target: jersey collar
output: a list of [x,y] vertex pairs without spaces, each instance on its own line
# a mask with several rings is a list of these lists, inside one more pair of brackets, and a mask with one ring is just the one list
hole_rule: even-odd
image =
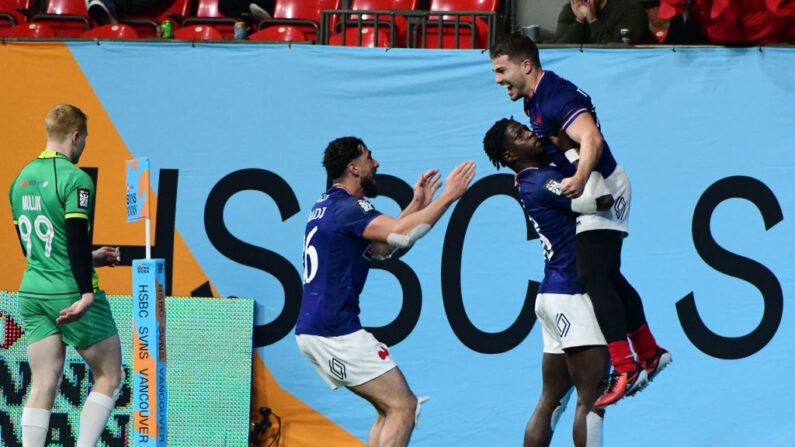
[[534,93],[536,92],[540,83],[546,72],[542,70],[541,69],[541,73],[536,82],[533,88]]
[[51,158],[62,158],[68,160],[70,160],[65,155],[59,152],[46,150],[42,152],[38,158],[46,159]]

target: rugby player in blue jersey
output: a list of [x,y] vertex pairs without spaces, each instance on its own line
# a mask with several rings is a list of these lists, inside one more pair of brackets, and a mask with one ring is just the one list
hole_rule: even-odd
[[[572,83],[541,67],[538,49],[531,39],[520,33],[513,33],[489,50],[496,82],[506,88],[511,100],[523,99],[525,112],[529,118],[531,129],[540,139],[551,159],[565,175],[560,184],[562,193],[571,198],[580,197],[588,179],[595,175],[603,177],[614,199],[614,205],[608,210],[578,217],[576,244],[578,278],[592,299],[595,313],[607,342],[613,368],[604,393],[597,401],[596,406],[609,405],[645,386],[643,370],[650,381],[671,361],[671,354],[657,344],[647,324],[640,296],[620,272],[622,242],[627,233],[631,194],[629,179],[622,167],[617,163],[602,135],[595,109],[588,95]],[[579,164],[575,169],[566,156],[547,140],[558,135],[562,130],[579,148]],[[638,357],[637,362],[627,341],[628,336]]]
[[600,393],[600,385],[606,376],[608,368],[606,343],[596,319],[590,298],[577,280],[575,238],[578,213],[591,213],[611,207],[613,198],[604,187],[586,188],[584,194],[573,200],[562,194],[560,184],[564,176],[558,169],[549,165],[551,159],[533,132],[515,120],[503,119],[493,125],[484,138],[484,150],[495,167],[506,166],[515,172],[522,205],[542,244],[545,262],[544,277],[539,286],[535,306],[537,320],[541,323],[544,351],[542,362],[543,389],[538,404],[526,427],[524,447],[549,445],[557,420],[565,409],[572,390],[572,382],[577,391],[577,400],[573,431],[574,445],[579,446],[600,446],[603,410],[594,410],[593,406]]
[[376,197],[375,173],[379,165],[363,142],[356,137],[343,137],[330,142],[325,151],[323,164],[333,185],[318,198],[309,214],[303,245],[304,291],[296,329],[298,347],[333,390],[344,386],[371,403],[377,411],[377,418],[368,436],[368,446],[389,447],[407,445],[423,400],[415,397],[386,346],[361,327],[359,319],[359,300],[370,266],[370,260],[387,258],[396,249],[410,247],[434,225],[452,203],[462,196],[475,174],[475,164],[469,160],[456,167],[446,179],[442,192],[434,200],[433,195],[439,187],[437,169],[421,175],[414,188],[413,200],[396,219],[382,214],[364,197]]

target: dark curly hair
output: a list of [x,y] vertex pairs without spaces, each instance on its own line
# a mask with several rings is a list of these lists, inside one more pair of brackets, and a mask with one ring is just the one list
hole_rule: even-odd
[[495,59],[501,56],[506,55],[509,59],[515,63],[520,63],[526,59],[530,60],[533,65],[537,67],[541,67],[538,48],[532,40],[521,32],[515,32],[507,35],[494,46],[490,50],[490,58]]
[[506,130],[509,124],[516,121],[512,119],[503,118],[495,123],[486,133],[483,140],[484,150],[489,159],[498,170],[502,166],[506,166],[503,162],[503,155],[506,149],[506,142],[505,140]]
[[334,140],[329,143],[324,152],[324,156],[322,164],[325,168],[328,176],[332,181],[336,181],[340,179],[345,172],[347,165],[353,160],[362,154],[362,147],[367,147],[360,138],[353,137],[342,137]]

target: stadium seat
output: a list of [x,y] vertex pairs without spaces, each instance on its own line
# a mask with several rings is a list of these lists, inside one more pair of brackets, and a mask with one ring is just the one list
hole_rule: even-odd
[[[427,22],[425,48],[488,48],[489,28],[487,22],[478,16],[473,23],[472,16],[443,15],[440,23],[439,16],[431,16]],[[496,12],[499,0],[431,0],[430,11],[448,12],[469,11],[489,11]],[[456,39],[455,21],[458,16],[458,39]],[[422,42],[418,42],[418,46],[422,46]]]
[[40,14],[36,14],[31,17],[30,22],[44,22],[55,31],[56,35],[61,36],[65,36],[78,37],[84,32],[92,27],[87,12],[85,0],[48,0],[44,13]]
[[21,24],[27,23],[32,13],[31,4],[31,0],[0,0],[0,27],[10,27]]
[[167,20],[172,22],[175,30],[182,25],[182,23],[191,13],[193,4],[193,0],[175,0],[167,9],[158,11],[156,10],[144,15],[140,16],[123,17],[119,22],[120,23],[132,26],[137,32],[140,38],[147,38],[159,36],[159,27],[161,23]]
[[[293,27],[302,32],[313,42],[317,42],[319,34],[319,28],[323,10],[340,9],[340,0],[317,0],[313,1],[301,0],[276,0],[275,2],[273,18],[264,20],[259,22],[258,29],[261,31],[274,26],[288,28]],[[287,32],[279,34],[287,35]]]
[[49,38],[57,36],[52,28],[43,23],[26,23],[11,27],[0,27],[0,37],[40,38]]
[[296,27],[292,26],[272,26],[257,32],[256,32],[249,36],[249,40],[268,41],[281,41],[285,42],[292,41],[294,42],[299,41],[308,41],[309,39],[306,34]]
[[139,37],[138,34],[134,28],[128,25],[122,24],[108,24],[110,25],[99,26],[87,31],[80,36],[84,38],[104,38],[127,39],[135,39]]
[[174,35],[175,39],[196,40],[220,40],[224,38],[221,32],[212,26],[208,25],[191,25],[175,30]]
[[[418,0],[353,0],[350,9],[355,10],[416,10],[418,5]],[[407,26],[407,20],[405,16],[399,15],[394,15],[394,25],[392,23],[392,16],[388,15],[378,15],[378,25],[379,43],[381,39],[382,30],[388,34],[392,33],[391,26],[395,26],[395,41],[391,46],[405,46],[406,42]],[[345,21],[346,46],[350,46],[348,37],[349,35],[348,27],[354,27],[358,30],[358,15],[349,15]],[[369,33],[375,31],[374,23],[375,17],[371,14],[361,14],[361,21],[368,24],[361,29],[370,29]],[[329,40],[329,45],[341,44],[341,35],[335,38],[336,34],[341,33],[340,21],[337,25],[334,33]],[[372,43],[374,33],[367,37],[368,41]],[[365,39],[363,35],[363,43]]]
[[238,18],[227,17],[220,13],[218,6],[219,0],[198,0],[196,16],[186,18],[181,24],[184,28],[190,25],[209,25],[219,31],[224,38],[234,38],[234,24],[242,20]]
[[[375,32],[373,27],[362,27],[361,34],[361,43],[359,43],[359,31],[357,26],[349,26],[345,32],[345,46],[380,47],[387,47],[390,42],[390,33],[383,28],[379,28],[378,33],[378,42],[376,46],[375,42]],[[338,46],[343,45],[342,33],[338,33],[331,36],[328,44]]]

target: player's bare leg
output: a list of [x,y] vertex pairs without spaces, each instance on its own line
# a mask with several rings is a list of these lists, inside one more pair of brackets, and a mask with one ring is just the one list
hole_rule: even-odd
[[544,353],[542,360],[542,378],[543,384],[541,396],[535,409],[527,424],[524,437],[524,447],[548,446],[552,438],[555,422],[555,413],[562,413],[566,402],[562,402],[573,385],[569,376],[565,354],[558,354]]
[[49,424],[50,414],[63,372],[65,347],[60,334],[55,334],[30,344],[27,348],[28,358],[32,375],[30,392],[22,416],[22,433],[23,447],[40,447],[45,445]]
[[[373,404],[379,414],[368,439],[368,447],[403,447],[407,445],[414,427],[417,404],[417,399],[411,391],[400,369],[396,367],[386,373],[364,384],[348,388],[353,392],[361,396]],[[384,414],[383,421],[379,421],[380,415]],[[371,443],[375,439],[375,444]]]
[[[600,395],[600,385],[605,378],[609,367],[607,350],[605,346],[587,346],[567,350],[567,361],[569,374],[573,381],[577,391],[577,400],[573,431],[573,437],[575,446],[600,445],[601,429],[598,434],[589,429],[588,422],[589,413],[593,411],[593,404]],[[594,415],[590,416],[594,423],[594,417],[601,419],[605,410],[598,410]],[[588,439],[596,436],[600,439]]]
[[94,447],[101,434],[114,407],[124,379],[121,361],[121,350],[119,336],[115,334],[87,347],[77,349],[78,352],[88,364],[94,375],[94,384],[81,412],[80,421],[80,434],[77,445],[79,447]]
[[386,421],[386,415],[384,411],[376,407],[377,413],[377,417],[375,422],[371,428],[368,437],[368,441],[367,445],[370,447],[379,447],[378,440],[385,421]]

